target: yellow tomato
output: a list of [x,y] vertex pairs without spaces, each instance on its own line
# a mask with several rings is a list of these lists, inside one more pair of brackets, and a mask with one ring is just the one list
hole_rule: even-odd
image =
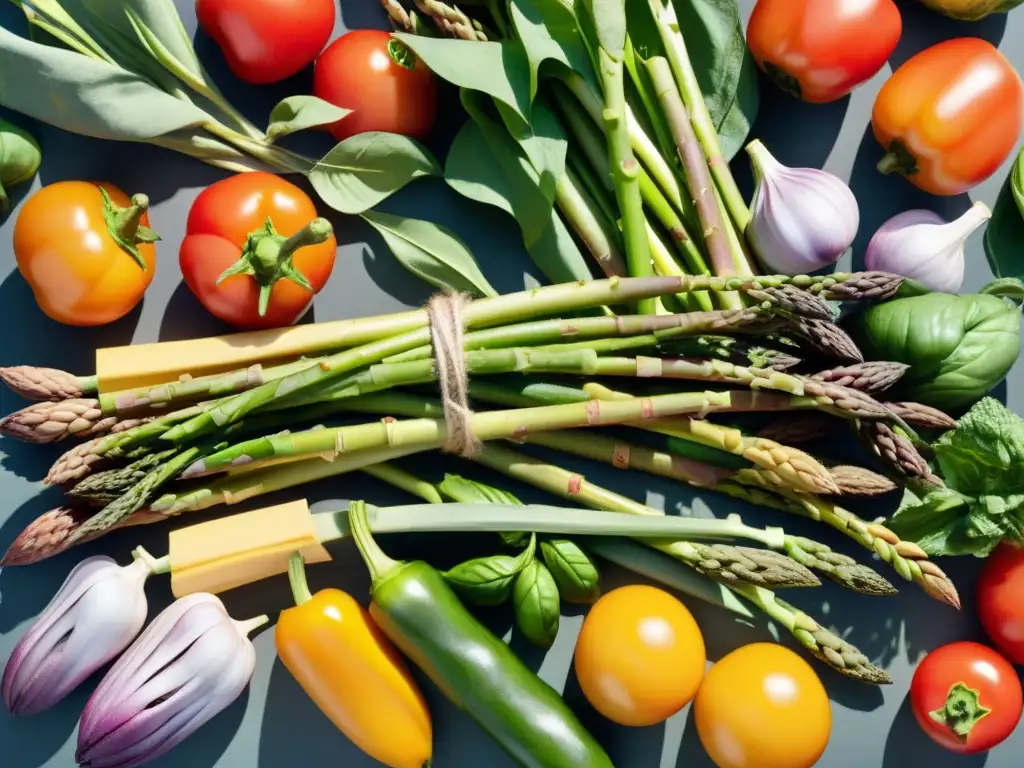
[[677,712],[693,698],[703,677],[706,659],[704,641],[697,623],[684,605],[665,591],[650,586],[634,585],[620,588],[607,593],[594,604],[583,624],[575,651],[575,670],[583,693],[596,710],[616,723],[632,726],[652,725],[663,721]]
[[830,702],[822,683],[810,665],[791,650],[771,643],[758,643],[742,647],[721,659],[708,673],[696,696],[694,714],[698,734],[705,749],[719,768],[811,768],[827,747],[831,726]]

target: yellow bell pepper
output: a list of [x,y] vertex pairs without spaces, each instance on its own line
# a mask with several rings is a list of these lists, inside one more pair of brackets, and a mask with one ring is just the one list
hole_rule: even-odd
[[421,768],[430,764],[432,753],[432,727],[426,703],[396,649],[383,634],[363,607],[347,593],[336,589],[325,589],[312,596],[306,584],[302,555],[296,552],[289,563],[289,576],[297,606],[281,612],[274,637],[279,657],[307,694],[341,731],[368,755],[393,768]]

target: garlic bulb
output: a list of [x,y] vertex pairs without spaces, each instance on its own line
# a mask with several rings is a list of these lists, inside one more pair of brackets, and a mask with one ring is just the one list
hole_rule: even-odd
[[834,175],[818,169],[785,167],[772,156],[758,139],[745,147],[750,157],[756,184],[752,205],[751,220],[746,230],[746,235],[751,247],[770,272],[791,275],[806,274],[835,263],[854,241],[859,224],[859,209],[853,193],[845,183]]
[[869,243],[865,255],[865,269],[891,272],[917,281],[934,291],[954,293],[960,289],[964,276],[964,244],[968,236],[993,215],[987,205],[979,201],[955,221],[948,223],[939,215],[929,210],[912,210],[896,215],[882,224]]

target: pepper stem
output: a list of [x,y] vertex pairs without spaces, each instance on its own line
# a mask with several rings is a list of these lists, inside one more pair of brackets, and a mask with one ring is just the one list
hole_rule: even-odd
[[165,574],[170,572],[171,568],[171,559],[169,554],[160,558],[156,558],[150,554],[147,550],[140,546],[133,550],[132,554],[134,559],[143,561],[149,568],[152,574]]
[[906,176],[916,174],[919,170],[916,158],[903,141],[896,139],[891,142],[886,153],[877,165],[878,171],[885,175],[893,173],[899,173]]
[[349,520],[352,536],[361,555],[369,571],[372,584],[375,585],[388,572],[399,567],[401,563],[387,556],[372,537],[367,516],[366,505],[364,501],[351,501],[349,511]]
[[306,576],[304,559],[301,552],[296,551],[290,557],[288,567],[288,576],[290,585],[295,603],[300,606],[308,602],[312,599],[312,595],[309,589]]
[[266,615],[260,615],[244,621],[235,621],[235,624],[240,633],[244,636],[248,636],[251,632],[268,623],[270,618]]
[[124,208],[115,205],[106,189],[100,185],[99,190],[103,200],[104,218],[110,235],[118,245],[123,250],[136,261],[143,270],[149,269],[136,245],[159,241],[160,237],[151,229],[141,224],[142,217],[148,211],[149,197],[143,194],[132,195],[130,207]]
[[944,708],[929,713],[931,719],[951,729],[958,739],[965,741],[976,724],[992,711],[980,704],[980,690],[970,688],[962,682],[956,682],[949,690]]
[[312,292],[312,287],[304,275],[293,266],[293,258],[296,251],[303,247],[324,243],[334,232],[329,220],[318,217],[290,237],[285,238],[278,233],[272,221],[269,217],[263,228],[250,233],[240,258],[219,276],[217,283],[233,275],[251,275],[260,286],[258,312],[261,317],[265,315],[274,284],[281,279],[289,279],[306,290]]

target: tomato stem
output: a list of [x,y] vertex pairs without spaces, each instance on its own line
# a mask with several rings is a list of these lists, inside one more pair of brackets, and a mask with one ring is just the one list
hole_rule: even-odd
[[149,197],[143,194],[132,195],[130,207],[124,208],[115,205],[106,189],[100,186],[99,190],[103,200],[103,213],[109,233],[119,247],[135,260],[143,270],[148,269],[146,262],[136,246],[141,243],[152,243],[160,240],[159,235],[149,228],[141,224],[142,216],[148,211]]
[[415,68],[416,58],[414,53],[401,41],[396,38],[391,38],[387,44],[387,51],[389,56],[395,63],[404,68],[411,70]]
[[956,682],[950,687],[944,708],[929,713],[931,719],[949,728],[961,741],[965,741],[976,724],[992,711],[980,704],[980,690],[969,688],[964,682]]
[[216,283],[234,275],[251,275],[260,286],[258,311],[261,317],[265,315],[274,283],[281,279],[288,279],[312,293],[312,287],[303,274],[293,266],[293,254],[300,248],[325,242],[334,233],[330,222],[323,218],[316,218],[299,231],[287,238],[279,235],[272,221],[269,217],[263,228],[249,233],[246,244],[239,259],[221,274]]
[[306,576],[304,564],[304,559],[301,552],[296,551],[290,557],[288,567],[288,572],[289,582],[296,605],[300,606],[308,602],[312,599],[312,595],[309,589]]

